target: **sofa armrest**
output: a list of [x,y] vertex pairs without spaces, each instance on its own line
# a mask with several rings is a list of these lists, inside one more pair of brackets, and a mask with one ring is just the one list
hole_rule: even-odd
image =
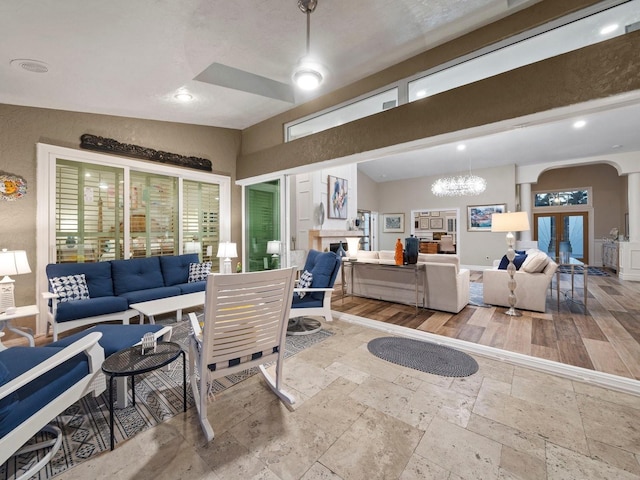
[[98,342],[103,333],[95,332],[87,335],[68,346],[47,360],[46,363],[42,363],[32,368],[10,382],[2,386],[0,393],[0,399],[4,398],[51,370],[80,353],[85,352],[89,361],[89,370],[91,374],[99,371],[104,360],[104,352]]

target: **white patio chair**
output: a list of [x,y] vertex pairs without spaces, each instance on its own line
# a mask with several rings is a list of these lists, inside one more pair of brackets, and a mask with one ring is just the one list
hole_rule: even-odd
[[[205,300],[204,327],[200,326],[194,312],[189,315],[194,332],[191,336],[189,357],[190,371],[190,381],[201,425],[208,441],[214,438],[213,429],[207,417],[207,401],[211,382],[217,378],[258,366],[269,386],[284,403],[293,404],[296,400],[281,388],[281,382],[287,324],[292,301],[295,269],[290,268],[260,272],[237,274],[212,274],[208,276]],[[275,380],[266,372],[263,364],[276,361]]]

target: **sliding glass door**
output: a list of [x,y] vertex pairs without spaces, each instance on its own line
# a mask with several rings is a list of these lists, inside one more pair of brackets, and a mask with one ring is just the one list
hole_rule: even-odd
[[245,242],[245,263],[244,270],[250,272],[266,270],[280,267],[282,258],[285,252],[283,242],[282,219],[284,218],[282,192],[282,179],[276,179],[270,181],[244,186],[244,194],[245,214],[244,218]]

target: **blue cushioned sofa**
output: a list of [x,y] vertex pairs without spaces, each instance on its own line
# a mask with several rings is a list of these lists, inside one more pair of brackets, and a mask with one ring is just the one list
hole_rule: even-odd
[[131,304],[205,290],[206,280],[189,282],[189,265],[200,261],[197,253],[174,256],[167,256],[117,260],[93,263],[64,263],[47,265],[46,272],[48,279],[84,274],[89,295],[86,299],[59,302],[50,284],[50,291],[42,295],[50,300],[48,312],[47,335],[51,325],[53,332],[53,340],[57,341],[59,333],[79,327],[113,320],[128,324],[131,317],[138,315],[137,311],[130,308]]

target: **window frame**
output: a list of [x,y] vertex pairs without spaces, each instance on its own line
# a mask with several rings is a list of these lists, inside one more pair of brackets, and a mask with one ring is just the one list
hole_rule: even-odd
[[[220,241],[229,241],[231,236],[231,177],[197,170],[165,165],[91,151],[80,150],[41,143],[36,143],[37,163],[36,248],[36,292],[46,292],[48,288],[45,267],[48,263],[56,263],[56,224],[55,220],[56,165],[58,159],[120,168],[124,169],[123,198],[130,199],[130,171],[170,176],[178,178],[178,196],[182,199],[183,191],[183,180],[191,180],[196,182],[218,184],[220,189],[219,220]],[[181,201],[178,210],[178,253],[182,253],[183,243],[182,221],[183,215]],[[36,334],[44,333],[47,320],[46,315],[41,315],[36,326]],[[129,221],[125,221],[123,234],[125,239],[129,239],[131,235]],[[47,309],[46,301],[38,297],[37,302],[42,313]],[[129,201],[124,204],[123,218],[128,219],[130,214]],[[129,241],[124,241],[125,258],[129,257]]]

